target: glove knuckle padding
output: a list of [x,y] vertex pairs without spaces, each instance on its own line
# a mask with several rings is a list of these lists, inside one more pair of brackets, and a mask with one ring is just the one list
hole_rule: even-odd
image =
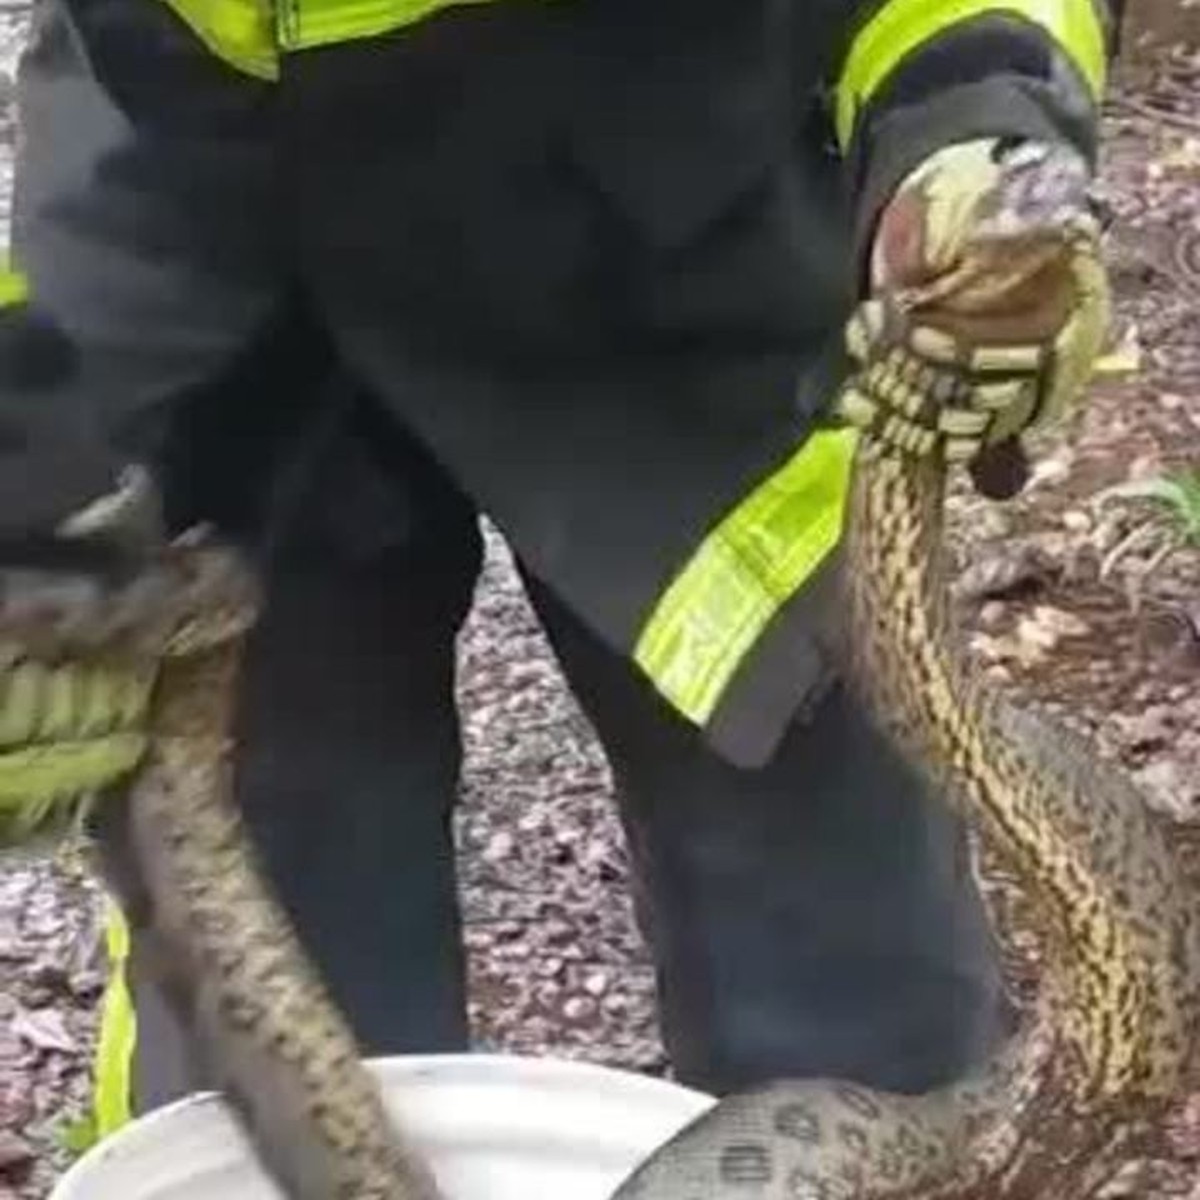
[[925,325],[916,325],[908,335],[908,344],[913,353],[932,364],[955,366],[960,362],[960,347],[957,339],[947,332]]
[[975,408],[990,414],[1002,413],[1020,402],[1022,395],[1030,389],[1030,381],[1018,379],[1010,379],[997,382],[980,383],[972,391],[971,400]]
[[[866,396],[850,408],[878,436],[912,444],[911,424],[920,425],[949,460],[971,459],[988,447],[1015,440],[1029,425],[1056,422],[1081,395],[1107,332],[1109,305],[1107,277],[1099,255],[1099,226],[1089,208],[1090,166],[1077,150],[1065,143],[981,138],[936,150],[902,182],[880,216],[872,247],[871,278],[875,293],[860,309],[846,339],[860,370],[856,386]],[[882,377],[871,369],[884,362]]]
[[968,365],[971,372],[980,376],[1013,374],[1032,375],[1041,370],[1046,360],[1046,352],[1043,347],[1037,345],[1000,344],[996,345],[977,345],[969,352]]
[[969,387],[964,384],[962,348],[955,337],[930,326],[914,324],[892,304],[874,300],[864,303],[848,322],[846,337],[848,349],[861,368],[842,389],[837,402],[837,412],[844,419],[871,432],[908,453],[922,455],[931,453],[947,433],[980,435],[987,425],[987,414],[971,410]]
[[53,666],[25,660],[6,671],[0,684],[0,751],[26,746],[32,743],[57,743],[84,739],[139,723],[148,707],[153,675],[149,668],[119,667],[115,664],[71,662]]
[[937,415],[937,427],[940,432],[952,437],[981,437],[988,429],[991,420],[987,414],[969,409],[953,408],[946,408]]
[[[846,346],[859,369],[837,404],[840,416],[910,453],[930,453],[940,444],[948,461],[968,461],[988,446],[1011,440],[1033,425],[1058,422],[1084,390],[1107,332],[1111,300],[1094,229],[1071,236],[1065,271],[1061,246],[1055,273],[1039,267],[1036,273],[1045,286],[1026,295],[1021,287],[998,301],[999,316],[990,325],[979,310],[952,313],[906,312],[893,297],[874,298],[861,305],[847,325]],[[989,340],[988,329],[1013,333],[1010,339]]]

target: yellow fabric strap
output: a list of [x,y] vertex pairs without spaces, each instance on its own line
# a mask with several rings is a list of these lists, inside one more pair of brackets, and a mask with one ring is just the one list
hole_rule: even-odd
[[836,90],[836,119],[838,136],[843,148],[849,144],[858,115],[905,57],[957,24],[987,15],[1014,16],[1041,27],[1064,49],[1097,99],[1104,91],[1107,63],[1105,32],[1094,0],[893,0],[889,0],[854,38]]
[[164,0],[213,53],[240,71],[265,80],[276,80],[279,74],[279,63],[272,0]]
[[131,1120],[133,1055],[136,1043],[136,1016],[127,980],[127,967],[130,951],[129,929],[123,915],[115,902],[109,900],[107,906],[106,944],[109,963],[109,976],[102,1002],[98,1045],[94,1067],[94,1094],[93,1098],[94,1132],[97,1139],[102,1139],[117,1131]]
[[277,0],[277,7],[280,44],[287,51],[380,35],[401,27],[415,24],[443,10],[457,5],[485,3],[491,0]]
[[695,724],[703,725],[714,711],[729,681],[770,621],[827,557],[840,539],[857,432],[839,429],[814,433],[786,464],[762,483],[711,532],[662,597],[643,630],[635,650],[635,661],[676,709]]
[[29,297],[29,288],[27,279],[23,274],[8,267],[0,267],[0,308],[10,307],[26,302]]
[[396,28],[411,25],[454,5],[489,2],[485,0],[164,0],[212,52],[240,71],[269,81],[279,78],[279,53],[310,47],[381,35]]

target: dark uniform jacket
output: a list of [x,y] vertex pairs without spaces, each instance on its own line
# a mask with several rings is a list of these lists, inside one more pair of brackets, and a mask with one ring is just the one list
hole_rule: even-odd
[[[69,385],[31,399],[16,382],[0,392],[11,436],[0,440],[0,519],[7,534],[55,519],[108,483],[117,462],[154,458],[179,407],[298,305],[336,344],[342,359],[500,524],[527,564],[612,643],[631,655],[674,705],[736,759],[759,760],[825,674],[819,619],[832,573],[852,437],[820,423],[843,368],[839,332],[861,287],[863,250],[879,207],[905,173],[946,143],[981,136],[1067,138],[1092,153],[1109,28],[1093,0],[510,0],[454,5],[396,0],[285,0],[271,17],[263,0],[41,0],[23,80],[15,250],[33,300],[74,338],[82,366]],[[298,402],[282,388],[264,391],[263,408],[285,413]]]

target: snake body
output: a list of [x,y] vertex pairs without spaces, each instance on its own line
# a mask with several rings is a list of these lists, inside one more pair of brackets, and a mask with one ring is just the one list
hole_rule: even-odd
[[313,968],[286,915],[265,880],[232,795],[232,727],[242,635],[254,617],[252,592],[231,562],[221,569],[227,584],[224,622],[214,622],[212,610],[200,613],[189,635],[179,632],[163,657],[151,711],[148,750],[124,798],[126,830],[122,859],[112,874],[139,935],[139,948],[197,1042],[207,1068],[239,1116],[262,1163],[292,1200],[435,1200],[439,1195],[432,1176],[389,1120],[376,1082],[362,1064],[356,1040]]
[[[1195,1076],[1200,1025],[1200,910],[1171,841],[1127,775],[1098,761],[1091,746],[1042,711],[1010,701],[973,675],[959,649],[949,614],[941,557],[946,465],[941,456],[904,453],[879,430],[868,428],[861,437],[853,472],[844,547],[843,580],[848,618],[839,654],[847,681],[888,736],[975,828],[993,858],[1020,882],[1043,944],[1043,975],[1034,1011],[1017,1036],[971,1077],[921,1097],[884,1094],[836,1081],[784,1081],[722,1102],[633,1174],[617,1193],[618,1200],[684,1200],[731,1195],[751,1184],[759,1200],[1080,1200],[1098,1193],[1124,1157],[1154,1151],[1165,1110]],[[1012,336],[1046,336],[1067,316],[1068,279],[1095,280],[1073,255],[1085,252],[1067,231],[1073,209],[1061,203],[1078,186],[1065,153],[1025,156],[1010,177],[997,167],[994,220],[1000,239],[964,242],[944,273],[896,290],[896,304],[951,333],[967,329],[979,313],[1005,313]]]
[[[1200,1026],[1200,907],[1169,837],[1127,775],[1098,761],[1091,746],[1043,712],[1008,700],[970,672],[952,630],[941,561],[946,470],[943,457],[899,451],[884,430],[869,426],[861,438],[851,484],[843,573],[848,619],[840,656],[847,681],[894,743],[974,826],[993,858],[1020,882],[1043,944],[1043,975],[1032,1018],[973,1077],[917,1098],[884,1094],[834,1081],[786,1081],[722,1102],[633,1174],[617,1193],[618,1200],[672,1200],[739,1195],[774,1200],[1080,1200],[1099,1194],[1123,1158],[1154,1152],[1166,1110],[1195,1077]],[[1072,277],[1080,289],[1097,285],[1075,233],[1070,156],[1060,149],[1020,157],[1023,167],[1008,177],[997,167],[995,242],[963,240],[946,273],[895,289],[894,304],[951,334],[982,313],[1007,313],[1013,337],[1044,336],[1083,313],[1093,296],[1063,286]],[[915,374],[891,352],[893,396]]]
[[1164,1111],[1194,1072],[1200,1017],[1200,907],[1186,885],[1172,845],[1124,774],[1098,764],[1089,746],[1043,713],[1016,706],[973,678],[953,649],[939,567],[944,468],[901,455],[868,438],[861,444],[852,491],[846,550],[850,627],[847,673],[882,724],[962,810],[1022,882],[1042,923],[1046,965],[1035,1016],[1017,1038],[971,1078],[920,1098],[885,1094],[833,1081],[784,1081],[725,1101],[685,1130],[620,1188],[619,1200],[682,1200],[738,1194],[769,1200],[1053,1200],[1091,1196],[1108,1178],[1117,1157],[1151,1149]]

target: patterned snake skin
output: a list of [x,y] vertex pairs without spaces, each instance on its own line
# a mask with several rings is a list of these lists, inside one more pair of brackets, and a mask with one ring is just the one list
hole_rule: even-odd
[[[325,992],[260,870],[231,796],[232,730],[240,649],[260,605],[255,580],[236,555],[218,546],[186,542],[163,552],[128,591],[105,600],[68,591],[52,575],[0,571],[0,646],[31,646],[0,670],[0,798],[19,795],[26,806],[23,831],[54,807],[77,811],[123,776],[120,792],[98,805],[101,820],[118,806],[126,835],[106,846],[105,872],[137,934],[139,960],[161,983],[179,1019],[192,1031],[210,1074],[232,1104],[265,1168],[291,1200],[438,1200],[434,1179],[393,1128],[350,1030]],[[106,637],[118,625],[128,636]]]
[[[1033,1020],[977,1076],[923,1097],[884,1095],[837,1082],[783,1082],[723,1101],[661,1150],[617,1191],[616,1200],[691,1200],[731,1196],[773,1200],[1080,1200],[1097,1194],[1123,1156],[1152,1151],[1164,1112],[1194,1076],[1200,1017],[1200,899],[1189,892],[1180,860],[1140,794],[1119,770],[1099,763],[1086,743],[1042,713],[1009,702],[972,677],[956,648],[943,589],[941,530],[946,467],[935,457],[911,457],[869,432],[861,440],[852,488],[843,570],[850,618],[844,654],[847,676],[887,733],[955,804],[1027,892],[1043,944],[1045,968]],[[1048,269],[1046,227],[1021,223],[1029,213],[1058,211],[1060,159],[1052,153],[1010,193],[1020,201],[999,216],[1006,236],[975,264],[967,254],[954,278],[939,278],[925,293],[967,315],[1003,307],[1020,316],[1022,291]]]
[[[836,1081],[785,1081],[725,1100],[657,1152],[618,1189],[614,1200],[1036,1200],[1096,1195],[1119,1158],[1153,1149],[1163,1113],[1192,1076],[1200,1012],[1200,906],[1186,886],[1170,844],[1126,776],[1098,763],[1076,736],[1033,711],[1015,707],[972,679],[952,649],[939,562],[943,470],[934,460],[915,461],[863,439],[852,494],[845,573],[852,610],[849,668],[879,719],[915,760],[924,763],[1026,886],[1042,918],[1046,968],[1034,1020],[977,1076],[920,1098],[885,1095]],[[345,1026],[325,997],[292,932],[261,881],[230,799],[228,724],[235,692],[237,638],[207,649],[198,633],[191,654],[168,658],[158,684],[149,757],[136,777],[129,797],[143,890],[126,901],[151,906],[147,947],[188,1013],[263,1161],[294,1200],[427,1199],[436,1195],[429,1175],[391,1129]]]
[[150,913],[141,949],[154,963],[202,1047],[226,1097],[232,1102],[264,1164],[292,1200],[431,1200],[439,1196],[431,1175],[392,1127],[373,1077],[363,1068],[352,1033],[326,993],[283,912],[263,880],[231,796],[231,724],[238,660],[238,641],[233,639],[197,654],[166,659],[154,703],[150,750],[128,796],[132,856],[139,868],[136,885],[127,888],[126,903]]
[[854,674],[880,718],[920,763],[938,764],[937,777],[1029,891],[1042,920],[1047,965],[1034,1021],[978,1076],[929,1095],[914,1098],[880,1094],[837,1082],[784,1082],[724,1101],[671,1142],[617,1191],[618,1200],[681,1200],[733,1196],[770,1200],[1061,1200],[1089,1197],[1105,1182],[1117,1156],[1149,1148],[1167,1104],[1182,1093],[1194,1063],[1200,1004],[1200,908],[1162,831],[1129,780],[1100,763],[1074,735],[1035,712],[1014,706],[971,679],[950,650],[937,561],[943,471],[864,443],[853,490],[847,562],[852,604]]

